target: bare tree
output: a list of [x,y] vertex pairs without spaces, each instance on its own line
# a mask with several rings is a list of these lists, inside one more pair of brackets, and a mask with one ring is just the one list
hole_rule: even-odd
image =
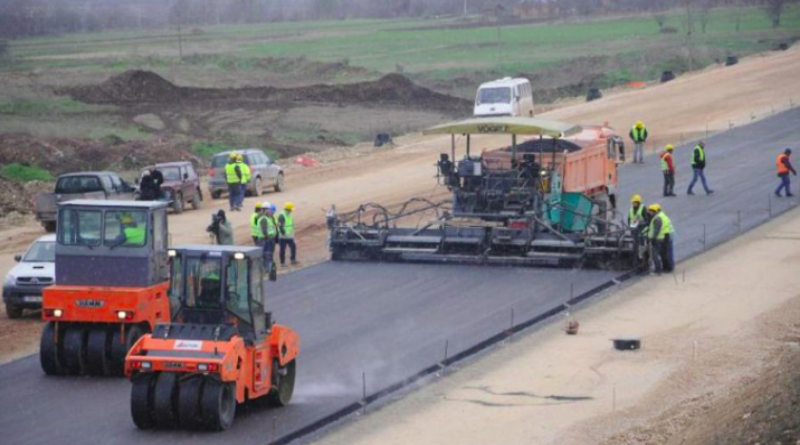
[[710,12],[713,5],[713,0],[701,0],[699,3],[699,7],[697,15],[698,22],[700,23],[701,30],[704,35],[711,18]]
[[653,18],[656,22],[659,28],[659,31],[663,30],[667,18],[665,14],[661,13],[657,13],[653,15]]
[[780,26],[781,15],[782,15],[786,0],[765,0],[764,3],[765,11],[772,24],[772,28],[776,28]]

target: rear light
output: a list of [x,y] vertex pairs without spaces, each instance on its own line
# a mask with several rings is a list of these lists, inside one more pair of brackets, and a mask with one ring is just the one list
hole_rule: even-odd
[[117,316],[119,320],[129,321],[133,320],[134,316],[134,312],[132,311],[117,311]]
[[152,364],[151,362],[143,361],[132,361],[131,364],[131,368],[137,370],[147,371],[152,369]]
[[508,227],[511,229],[525,229],[529,228],[529,222],[525,220],[513,220],[508,222]]
[[197,365],[197,367],[198,371],[203,372],[218,372],[219,370],[219,365],[215,363],[205,364],[206,363],[202,363]]
[[209,177],[213,177],[215,172],[213,168],[210,168],[208,171],[208,175]]
[[62,309],[44,309],[44,314],[49,317],[60,318],[62,317],[64,313]]

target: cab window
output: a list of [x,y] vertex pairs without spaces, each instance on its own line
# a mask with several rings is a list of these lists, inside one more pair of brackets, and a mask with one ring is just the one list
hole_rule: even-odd
[[248,272],[247,261],[241,260],[234,260],[228,264],[226,280],[227,291],[226,294],[226,307],[228,311],[234,314],[248,324],[252,325],[252,321],[250,315],[250,309],[248,305]]
[[189,308],[206,309],[220,309],[221,273],[221,263],[219,259],[199,258],[187,258],[186,263],[185,290],[184,298],[185,306]]
[[115,247],[119,246],[128,247],[141,247],[146,246],[148,230],[147,212],[126,210],[124,211],[105,211],[105,232],[104,241],[107,246]]
[[181,305],[180,302],[184,287],[183,262],[181,257],[177,256],[170,259],[170,275],[171,279],[170,286],[168,293],[170,305],[171,313],[176,316]]
[[59,213],[59,219],[58,242],[63,245],[74,246],[95,246],[100,245],[101,241],[102,221],[102,212],[94,210],[66,209],[62,209]]

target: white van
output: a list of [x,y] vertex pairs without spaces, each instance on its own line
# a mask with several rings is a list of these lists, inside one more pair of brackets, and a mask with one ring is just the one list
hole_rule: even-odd
[[476,95],[474,110],[474,117],[508,116],[533,117],[533,101],[531,84],[527,78],[505,78],[481,84]]

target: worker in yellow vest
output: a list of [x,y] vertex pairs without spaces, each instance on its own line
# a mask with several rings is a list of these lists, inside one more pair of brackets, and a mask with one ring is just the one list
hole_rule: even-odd
[[290,251],[290,260],[292,265],[296,265],[297,261],[296,257],[295,228],[293,214],[295,206],[293,202],[286,202],[284,205],[284,210],[279,214],[277,219],[279,231],[279,244],[280,248],[279,253],[280,262],[282,267],[286,267],[286,248],[289,247]]
[[232,152],[229,157],[228,163],[225,166],[225,170],[226,182],[228,186],[229,200],[230,211],[234,211],[238,210],[240,189],[242,184],[243,172],[240,166],[237,162],[238,154],[234,152]]
[[670,219],[662,210],[659,204],[654,204],[648,207],[648,212],[652,218],[648,229],[652,247],[651,254],[654,264],[654,271],[657,275],[663,272],[673,272],[674,268],[674,228]]
[[244,161],[244,156],[241,154],[237,154],[235,164],[239,169],[241,173],[240,180],[240,184],[238,192],[235,210],[237,211],[241,211],[249,182],[251,177],[251,171],[248,165]]
[[263,213],[259,220],[259,225],[264,239],[262,244],[263,248],[263,256],[265,271],[272,276],[275,272],[274,257],[274,253],[277,237],[278,239],[278,228],[274,217],[274,213],[276,209],[274,205],[268,202],[263,202],[262,207]]
[[262,202],[256,202],[254,211],[250,217],[250,230],[254,245],[258,246],[262,246],[263,241],[264,237],[263,233],[259,225],[259,221],[263,214],[262,206]]
[[641,227],[645,225],[645,207],[642,203],[642,199],[640,195],[637,194],[632,197],[631,202],[631,206],[629,210],[628,219],[628,223],[629,227],[633,228],[637,228]]
[[629,134],[634,143],[633,163],[644,163],[643,157],[644,145],[646,142],[648,137],[648,133],[647,129],[642,121],[637,121],[632,128]]

